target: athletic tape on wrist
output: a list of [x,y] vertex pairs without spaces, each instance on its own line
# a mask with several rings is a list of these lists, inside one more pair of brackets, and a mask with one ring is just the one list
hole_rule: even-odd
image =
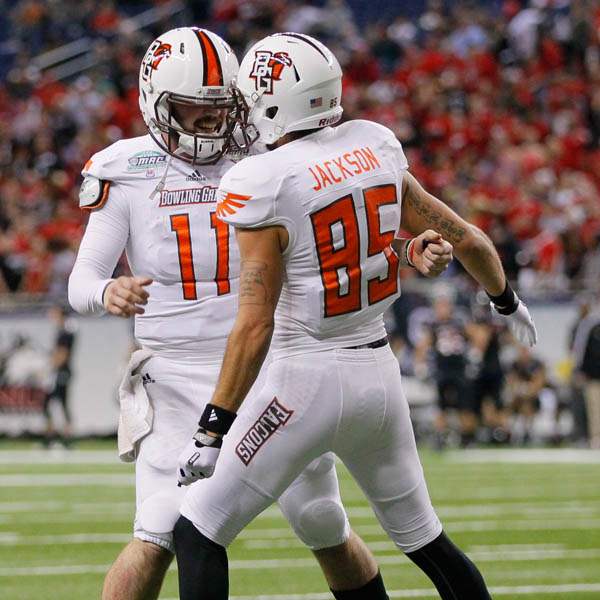
[[227,434],[237,415],[234,413],[215,405],[208,403],[205,408],[199,422],[199,426],[210,432],[222,435]]
[[208,434],[206,430],[201,426],[193,437],[194,440],[196,440],[196,446],[199,447],[204,446],[208,446],[212,448],[221,448],[223,439],[222,437],[215,437]]
[[411,238],[413,239],[408,240],[405,246],[405,256],[406,262],[410,267],[415,268],[416,268],[412,260],[412,259],[414,252],[414,244],[415,238]]

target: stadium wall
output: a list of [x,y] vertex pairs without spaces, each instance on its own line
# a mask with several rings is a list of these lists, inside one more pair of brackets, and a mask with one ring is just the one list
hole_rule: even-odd
[[[131,350],[131,323],[114,317],[95,318],[75,316],[70,318],[69,324],[77,332],[72,363],[73,376],[70,391],[70,404],[73,416],[73,433],[78,436],[97,435],[109,435],[115,432],[118,417],[117,388]],[[18,336],[26,339],[27,354],[23,354],[21,370],[25,381],[34,385],[47,388],[51,385],[51,373],[49,367],[49,358],[53,343],[55,332],[53,323],[43,314],[0,315],[0,351],[9,360],[14,359],[14,353],[10,350]],[[576,306],[572,304],[538,305],[531,308],[539,333],[539,343],[535,353],[553,370],[567,355],[568,338],[570,329],[576,317]],[[41,412],[18,413],[0,411],[0,434],[18,435],[23,432],[41,433],[44,429],[44,420]],[[407,391],[423,389],[407,381]]]

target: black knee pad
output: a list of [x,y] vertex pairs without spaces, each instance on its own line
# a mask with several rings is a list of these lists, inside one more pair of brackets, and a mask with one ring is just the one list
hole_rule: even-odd
[[173,533],[175,550],[178,566],[180,600],[227,600],[229,592],[228,579],[228,563],[226,549],[205,536],[186,518],[181,516],[175,525]]
[[443,600],[491,600],[489,593],[481,573],[468,557],[442,532],[437,538],[417,551],[406,554],[413,562],[423,570],[434,584]]

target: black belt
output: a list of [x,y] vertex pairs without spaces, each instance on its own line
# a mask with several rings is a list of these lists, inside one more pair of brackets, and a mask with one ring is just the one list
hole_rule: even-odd
[[382,347],[389,344],[387,336],[380,339],[366,344],[365,344],[344,348],[345,349],[355,350],[362,349],[373,349]]

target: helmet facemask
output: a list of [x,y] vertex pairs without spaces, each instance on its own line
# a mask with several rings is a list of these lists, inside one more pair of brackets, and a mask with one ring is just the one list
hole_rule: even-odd
[[[194,164],[214,164],[228,151],[245,153],[257,137],[248,123],[248,108],[242,94],[232,85],[225,96],[213,97],[207,95],[200,97],[187,96],[166,91],[160,94],[154,104],[154,116],[150,119],[149,130],[156,143],[165,151],[173,156]],[[198,120],[205,120],[204,131],[190,130],[183,127],[178,114],[178,107],[206,108],[206,114],[200,116]],[[211,117],[215,119],[214,131],[210,131]]]

